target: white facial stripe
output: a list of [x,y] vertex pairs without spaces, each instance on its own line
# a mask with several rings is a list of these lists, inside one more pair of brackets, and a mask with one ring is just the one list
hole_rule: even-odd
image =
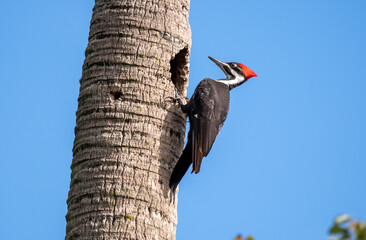
[[245,79],[244,77],[238,74],[234,71],[235,72],[232,72],[235,77],[234,79],[222,79],[217,81],[223,83],[229,86],[235,86],[243,82]]
[[226,79],[220,79],[216,81],[226,84],[230,89],[235,88],[235,87],[240,85],[245,82],[245,77],[238,65],[234,63],[226,64],[228,63],[224,63],[222,64],[226,67],[220,67],[224,72],[227,77]]

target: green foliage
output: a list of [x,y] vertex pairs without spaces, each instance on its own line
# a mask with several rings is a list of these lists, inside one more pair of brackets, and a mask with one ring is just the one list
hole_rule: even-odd
[[[356,221],[355,222],[351,216],[344,214],[335,218],[334,222],[330,229],[329,230],[330,238],[327,240],[366,240],[366,222]],[[237,237],[233,240],[253,240],[255,239],[251,236],[246,237],[248,238],[243,238],[241,235],[237,235]]]
[[332,226],[329,231],[329,233],[332,237],[328,240],[366,240],[366,223],[359,221],[354,221],[351,216],[347,215],[341,215],[337,217],[336,218]]
[[246,237],[248,238],[244,238],[240,235],[239,235],[234,239],[237,240],[253,240],[255,239],[251,236]]

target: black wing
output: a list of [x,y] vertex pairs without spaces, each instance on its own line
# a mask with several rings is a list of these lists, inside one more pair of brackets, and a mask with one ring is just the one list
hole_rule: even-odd
[[208,155],[217,136],[222,127],[228,113],[230,100],[229,89],[226,85],[210,79],[203,79],[197,87],[194,94],[188,104],[190,111],[189,113],[192,142],[192,161],[193,165],[192,172],[199,173],[201,164],[203,157]]
[[230,97],[229,94],[229,89],[226,85],[210,79],[203,79],[197,87],[191,99],[187,104],[182,106],[183,111],[188,114],[190,121],[190,129],[186,146],[175,167],[170,178],[169,185],[174,193],[179,183],[192,163],[193,163],[193,167],[192,172],[199,173],[201,164],[203,157],[208,155],[217,136],[222,127],[228,113]]

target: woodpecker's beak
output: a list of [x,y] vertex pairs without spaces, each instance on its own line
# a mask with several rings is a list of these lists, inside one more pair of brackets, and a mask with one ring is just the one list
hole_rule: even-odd
[[219,68],[220,66],[220,69],[224,72],[227,77],[229,77],[230,74],[229,74],[225,68],[229,68],[228,64],[224,62],[218,60],[209,56],[207,57],[214,62]]
[[225,63],[220,61],[221,60],[218,60],[212,57],[209,56],[207,57],[219,66],[226,64]]

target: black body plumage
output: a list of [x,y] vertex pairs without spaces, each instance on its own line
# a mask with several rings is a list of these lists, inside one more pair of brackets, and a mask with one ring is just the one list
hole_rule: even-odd
[[226,84],[207,78],[200,82],[191,98],[186,105],[182,105],[181,107],[184,113],[187,113],[190,123],[190,130],[188,134],[188,140],[185,148],[174,169],[170,179],[169,185],[173,192],[174,191],[190,166],[193,162],[192,172],[199,173],[201,164],[203,157],[208,155],[217,136],[223,125],[229,111],[230,95],[229,88]]

